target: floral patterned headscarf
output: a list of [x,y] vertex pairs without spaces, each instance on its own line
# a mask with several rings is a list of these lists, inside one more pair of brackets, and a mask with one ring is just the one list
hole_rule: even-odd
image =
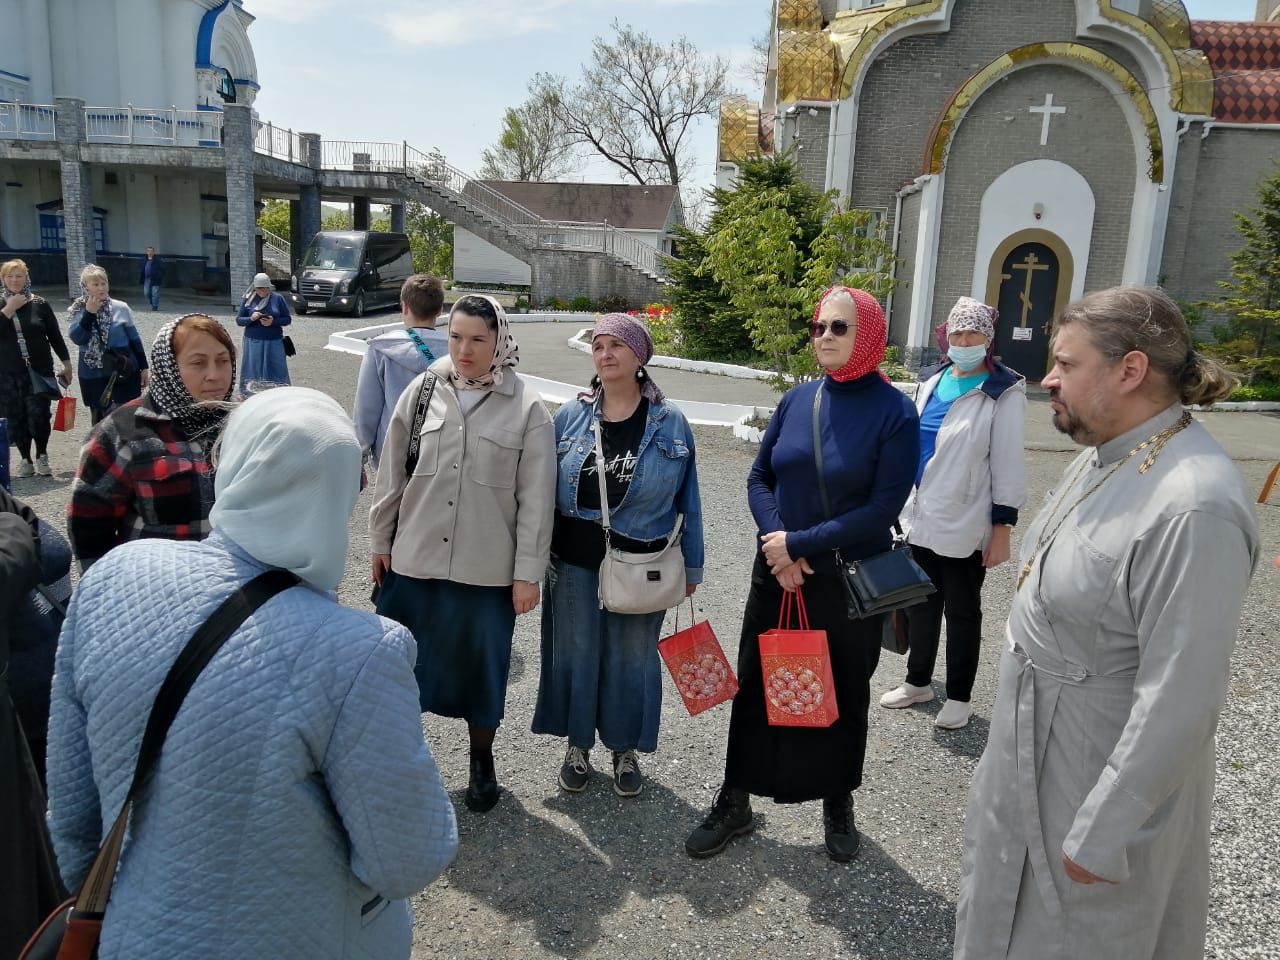
[[496,318],[497,327],[495,351],[488,372],[476,378],[465,377],[454,367],[450,368],[449,377],[455,389],[490,389],[501,384],[506,370],[517,366],[519,362],[519,348],[511,332],[509,322],[504,309],[495,299],[485,295],[468,295],[459,299],[451,308],[450,319],[457,311],[488,319],[487,313],[491,310]]
[[836,371],[827,371],[827,375],[837,382],[846,382],[855,380],[877,370],[885,357],[887,338],[887,326],[885,314],[877,299],[864,290],[840,286],[835,286],[824,292],[815,309],[813,320],[817,321],[823,305],[832,295],[841,292],[852,298],[856,311],[856,326],[854,347],[848,361]]

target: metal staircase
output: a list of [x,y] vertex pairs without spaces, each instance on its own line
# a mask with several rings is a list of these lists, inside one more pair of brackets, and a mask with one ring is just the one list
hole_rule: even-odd
[[425,153],[404,143],[337,141],[321,141],[321,169],[389,174],[397,177],[404,194],[423,203],[445,219],[477,235],[513,256],[526,259],[533,250],[548,249],[597,253],[654,281],[665,282],[657,250],[607,223],[568,223],[547,220],[449,164],[439,152]]

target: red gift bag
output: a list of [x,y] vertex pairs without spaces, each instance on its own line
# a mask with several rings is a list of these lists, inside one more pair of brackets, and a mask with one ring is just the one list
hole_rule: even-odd
[[[739,689],[738,682],[708,621],[695,622],[683,631],[679,629],[679,608],[677,608],[675,625],[673,634],[659,641],[658,650],[690,715],[694,716],[714,706],[732,699]],[[691,622],[694,618],[692,598],[690,599]]]
[[68,432],[74,429],[76,419],[77,403],[75,397],[69,396],[62,396],[57,403],[52,429],[56,431]]
[[[802,593],[799,588],[793,593],[784,593],[778,627],[758,636],[768,724],[778,726],[830,727],[839,717],[826,631],[809,629]],[[793,595],[799,621],[799,629],[789,629]]]

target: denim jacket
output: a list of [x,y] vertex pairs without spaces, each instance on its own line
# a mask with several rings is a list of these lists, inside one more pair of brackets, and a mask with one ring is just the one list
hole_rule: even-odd
[[[679,513],[684,515],[681,545],[689,585],[702,583],[704,556],[702,513],[697,476],[694,438],[685,416],[676,408],[664,402],[650,405],[635,472],[623,501],[609,513],[612,528],[625,537],[645,541],[659,539],[670,534]],[[599,521],[602,511],[578,508],[578,489],[584,462],[594,447],[593,422],[600,416],[597,406],[582,400],[573,400],[561,406],[554,417],[558,467],[556,510],[567,516]]]

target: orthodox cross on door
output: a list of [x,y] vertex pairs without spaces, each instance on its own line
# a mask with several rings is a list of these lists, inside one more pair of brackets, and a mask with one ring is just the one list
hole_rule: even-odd
[[1029,107],[1029,112],[1042,114],[1042,125],[1040,143],[1041,147],[1047,145],[1053,115],[1064,114],[1068,111],[1065,106],[1055,106],[1053,94],[1047,94],[1044,106]]
[[1030,313],[1034,307],[1031,298],[1033,281],[1037,272],[1047,271],[1051,269],[1049,264],[1041,263],[1035,253],[1028,253],[1025,261],[1012,265],[1011,269],[1025,272],[1025,286],[1023,292],[1019,294],[1019,300],[1022,306],[1021,327],[1026,327]]

